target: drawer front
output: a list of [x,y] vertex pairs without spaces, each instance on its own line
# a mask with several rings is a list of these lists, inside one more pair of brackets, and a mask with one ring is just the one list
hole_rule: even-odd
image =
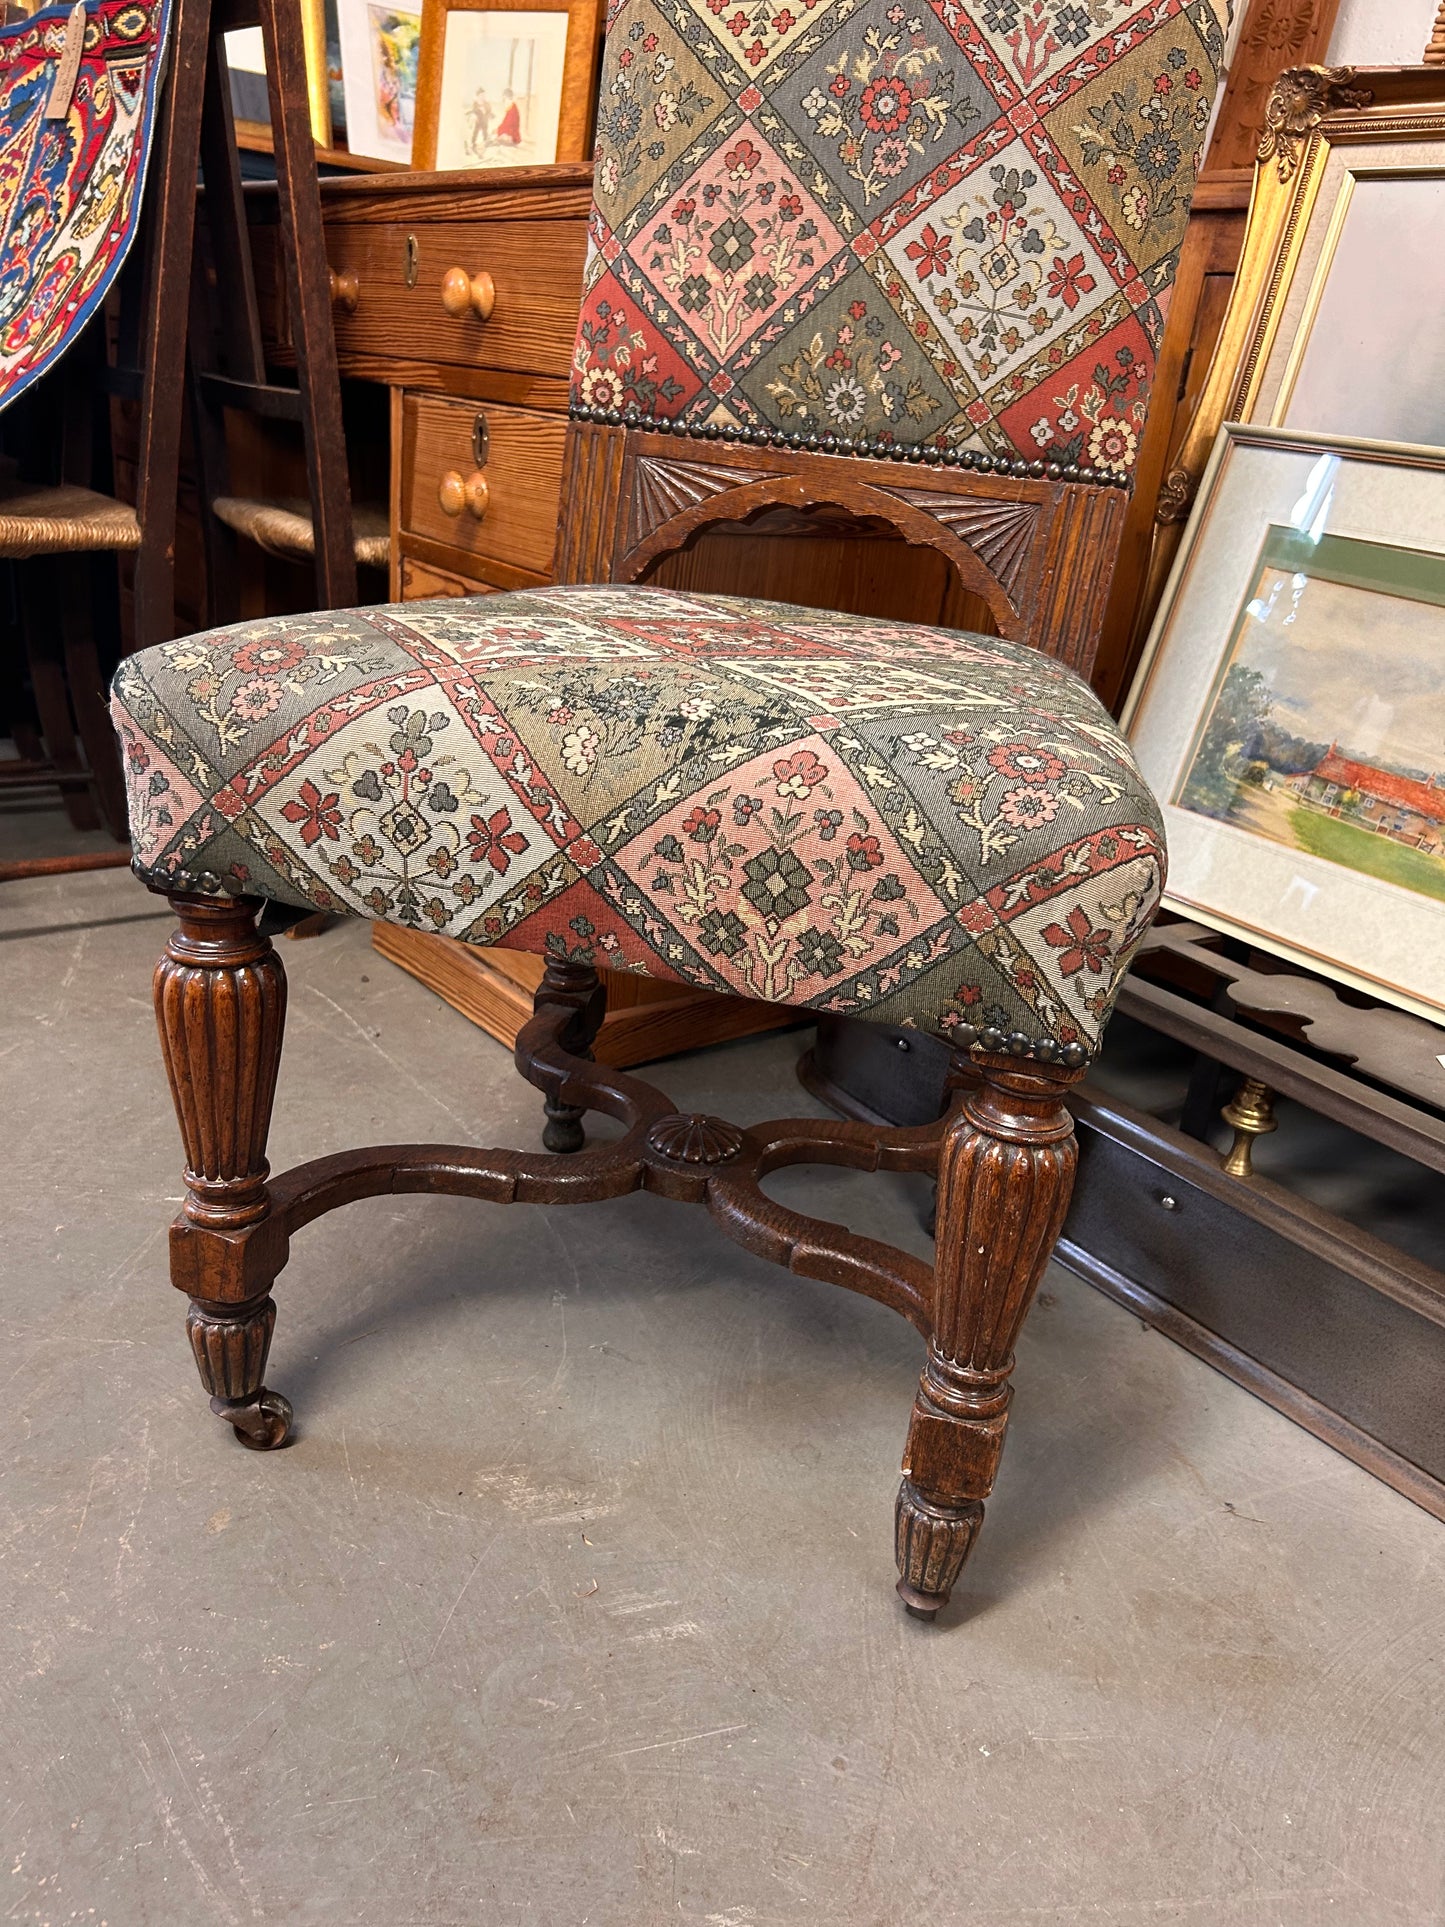
[[[566,379],[579,314],[586,235],[583,221],[539,221],[374,225],[326,223],[328,263],[346,295],[332,306],[339,355],[463,365]],[[450,274],[449,297],[458,303],[483,275],[490,276],[493,293],[490,318],[480,319],[473,307],[454,314],[443,304],[443,284]]]
[[1445,1326],[1370,1281],[1384,1268],[1363,1260],[1342,1236],[1334,1263],[1307,1245],[1285,1202],[1272,1225],[1246,1208],[1236,1208],[1204,1186],[1220,1182],[1214,1153],[1183,1140],[1183,1157],[1170,1149],[1171,1164],[1197,1161],[1202,1182],[1111,1137],[1107,1117],[1091,1122],[1090,1107],[1080,1106],[1078,1180],[1059,1250],[1060,1261],[1088,1277],[1096,1266],[1146,1290],[1225,1343],[1221,1369],[1250,1383],[1230,1359],[1254,1360],[1328,1412],[1339,1416],[1438,1480],[1445,1477]]
[[551,570],[558,529],[565,419],[533,411],[479,404],[426,394],[407,393],[402,400],[399,527],[458,550],[546,575]]
[[404,553],[400,558],[399,585],[400,601],[410,601],[442,597],[465,597],[499,592],[495,585],[436,566],[424,560]]

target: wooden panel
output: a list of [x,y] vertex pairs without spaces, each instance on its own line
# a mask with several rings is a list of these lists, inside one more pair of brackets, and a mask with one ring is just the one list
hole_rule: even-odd
[[[407,394],[402,402],[400,528],[456,549],[543,573],[551,571],[556,543],[566,422],[532,411],[488,407],[481,412],[473,403],[424,394]],[[446,473],[469,477],[475,470],[473,431],[479,411],[485,415],[490,447],[484,469],[488,490],[487,508],[480,521],[466,507],[454,517],[439,505],[438,486]]]
[[[600,972],[608,993],[608,1014],[592,1048],[599,1063],[625,1068],[692,1049],[798,1023],[801,1014],[790,1008],[624,974]],[[477,949],[443,937],[379,923],[373,925],[372,942],[377,952],[407,971],[510,1050],[521,1027],[532,1015],[533,992],[542,977],[543,960],[528,953]]]
[[566,507],[557,555],[557,578],[564,583],[606,582],[613,579],[613,565],[617,544],[625,450],[625,430],[588,424],[585,429],[574,424],[569,428],[565,453],[566,480],[565,497]]
[[1247,190],[1264,125],[1266,104],[1273,85],[1282,70],[1325,60],[1340,0],[1250,0],[1226,79],[1203,172],[1205,180],[1233,174],[1241,177]]
[[[580,222],[548,222],[543,246],[534,223],[522,222],[354,225],[327,220],[327,257],[334,272],[355,271],[361,291],[354,312],[335,311],[336,341],[341,357],[370,356],[393,362],[399,354],[409,359],[565,378],[569,368],[580,303],[586,227]],[[495,284],[495,305],[489,320],[449,315],[441,304],[443,275],[453,267],[490,273]],[[415,284],[408,287],[408,236],[414,238]]]
[[[349,352],[338,356],[342,374],[357,380],[471,398],[502,405],[534,408],[565,414],[568,403],[568,383],[564,376],[529,374],[407,358],[400,343],[389,357]],[[284,349],[275,356],[278,365],[288,365]]]
[[[513,168],[431,173],[408,171],[380,180],[356,177],[327,179],[321,185],[324,217],[329,227],[332,223],[445,222],[574,220],[585,225],[591,209],[592,168],[590,163],[562,163]],[[256,200],[258,219],[274,219],[274,187],[259,183],[246,191]]]
[[[931,589],[927,550],[937,550],[967,595],[948,591],[949,620],[1039,647],[1087,672],[1102,612],[1116,535],[1126,504],[1124,491],[1030,476],[1001,476],[937,467],[926,474],[901,463],[835,454],[574,423],[569,434],[560,579],[697,582],[721,563],[746,574],[749,557],[770,572],[780,594],[804,601],[808,567],[801,574],[755,536],[780,516],[791,517],[790,535],[816,517],[822,531],[806,540],[830,540],[846,528],[849,541],[897,536],[920,553],[870,582],[868,565],[854,557],[847,565],[868,600],[864,612],[916,618],[926,613],[909,602],[926,585],[929,618],[940,619],[945,585]],[[753,580],[725,584],[737,594],[757,593]],[[828,600],[832,607],[847,584],[835,582]]]
[[647,582],[689,591],[742,594],[809,607],[997,633],[988,605],[961,585],[947,559],[936,550],[907,545],[899,536],[881,536],[862,524],[831,526],[815,532],[781,524],[804,522],[806,514],[777,513],[748,524],[725,523],[706,529],[684,548],[660,559],[642,578]]

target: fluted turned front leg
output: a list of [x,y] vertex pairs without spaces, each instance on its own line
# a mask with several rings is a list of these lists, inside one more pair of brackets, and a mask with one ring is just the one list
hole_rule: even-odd
[[981,1057],[971,1064],[982,1080],[962,1098],[945,1136],[940,1158],[932,1333],[911,1422],[896,1513],[897,1590],[911,1612],[931,1619],[946,1602],[976,1537],[1001,1456],[1008,1415],[1014,1345],[1066,1214],[1077,1156],[1071,1119],[1062,1099],[1082,1072],[1008,1057]]
[[191,1299],[187,1330],[212,1410],[230,1423],[243,1443],[261,1450],[280,1445],[289,1433],[292,1414],[287,1401],[264,1386],[264,1371],[276,1314],[269,1288],[286,1257],[286,1239],[269,1221],[266,1148],[284,1027],[286,981],[280,959],[256,927],[257,903],[244,899],[177,894],[168,898],[180,921],[155,972],[154,993],[159,1034],[186,1155],[185,1204],[171,1231],[171,1281]]
[[[534,996],[534,1010],[554,1005],[569,1007],[575,1014],[561,1040],[565,1048],[578,1057],[591,1059],[591,1045],[606,1015],[606,993],[594,967],[549,954],[543,979]],[[543,1147],[555,1153],[576,1153],[584,1147],[583,1109],[561,1103],[548,1094],[544,1100]]]

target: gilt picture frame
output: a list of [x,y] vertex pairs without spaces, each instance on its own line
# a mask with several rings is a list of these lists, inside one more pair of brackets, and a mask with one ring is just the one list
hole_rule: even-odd
[[550,164],[587,159],[591,150],[596,74],[600,55],[604,8],[599,0],[424,0],[414,166],[441,171]]
[[1229,425],[1222,430],[1121,722],[1163,809],[1170,855],[1167,907],[1445,1025],[1445,450]]
[[[1300,68],[1280,74],[1269,100],[1239,268],[1199,400],[1158,495],[1149,568],[1151,585],[1162,582],[1177,553],[1183,524],[1224,421],[1284,426],[1295,432],[1426,442],[1445,407],[1445,386],[1426,393],[1433,369],[1423,367],[1392,387],[1401,341],[1429,329],[1415,285],[1435,270],[1428,228],[1414,229],[1394,198],[1421,200],[1410,181],[1445,181],[1445,67],[1390,69]],[[1383,278],[1366,266],[1370,208],[1384,204],[1391,238],[1390,273]],[[1372,394],[1353,395],[1353,379],[1338,380],[1342,364],[1370,361]],[[1300,366],[1312,349],[1316,357],[1305,390],[1299,388]],[[1326,357],[1337,311],[1344,329]],[[1411,401],[1424,398],[1426,419],[1410,414]],[[1334,404],[1322,412],[1311,395]]]
[[[271,151],[273,145],[262,31],[259,26],[228,30],[224,36],[233,117],[239,146],[256,151]],[[307,79],[308,113],[313,141],[322,149],[330,147],[334,134],[327,72],[325,0],[300,0]]]

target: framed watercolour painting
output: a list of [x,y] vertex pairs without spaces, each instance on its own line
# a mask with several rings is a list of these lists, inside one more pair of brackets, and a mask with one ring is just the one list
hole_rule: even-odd
[[601,11],[599,0],[540,0],[526,8],[484,0],[425,0],[414,160],[417,167],[447,170],[533,165],[585,159],[589,153],[595,76],[600,49]]
[[1347,441],[1227,425],[1221,434],[1123,720],[1141,767],[1164,808],[1170,857],[1168,906],[1445,1024],[1445,450]]
[[348,147],[352,154],[409,165],[412,161],[421,37],[421,11],[374,0],[338,0],[337,22]]

